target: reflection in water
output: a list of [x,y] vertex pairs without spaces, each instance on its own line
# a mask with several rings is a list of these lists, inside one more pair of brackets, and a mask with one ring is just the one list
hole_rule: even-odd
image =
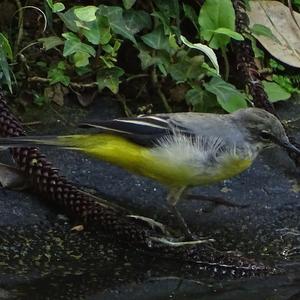
[[[268,299],[286,299],[293,300],[300,291],[300,265],[296,263],[297,255],[292,256],[280,265],[283,272],[277,275],[232,280],[223,276],[216,277],[211,269],[204,271],[199,265],[161,259],[124,247],[118,243],[93,232],[71,232],[69,225],[65,223],[49,227],[35,225],[22,228],[7,227],[0,229],[0,280],[1,284],[0,295],[1,299],[94,299],[108,300],[119,299],[178,299],[182,300],[209,299],[227,300]],[[275,260],[282,260],[279,254],[275,256],[268,256],[268,261]],[[281,235],[282,246],[288,245]]]

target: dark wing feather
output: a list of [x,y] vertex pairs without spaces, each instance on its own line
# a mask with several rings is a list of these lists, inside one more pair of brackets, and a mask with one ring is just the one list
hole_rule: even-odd
[[87,123],[80,124],[80,128],[96,128],[100,130],[100,132],[107,132],[121,136],[126,138],[138,144],[145,146],[152,146],[156,143],[158,139],[162,138],[163,136],[173,134],[172,128],[170,127],[169,118],[166,114],[165,116],[143,116],[135,118],[124,118],[105,121],[99,121]]

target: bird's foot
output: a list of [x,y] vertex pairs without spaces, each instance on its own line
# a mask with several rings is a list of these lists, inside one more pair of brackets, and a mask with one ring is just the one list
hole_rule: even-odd
[[215,242],[215,240],[211,238],[207,238],[202,236],[199,236],[193,233],[188,229],[187,232],[185,229],[182,233],[184,234],[181,237],[177,239],[177,242],[182,243],[182,245],[186,245],[210,243]]
[[177,223],[181,231],[184,235],[184,239],[187,241],[191,241],[195,240],[195,238],[191,232],[185,221],[174,205],[170,205],[170,209],[171,209],[175,217],[176,217]]
[[197,238],[194,236],[192,240],[184,238],[183,240],[182,238],[176,239],[165,238],[157,237],[151,237],[151,240],[157,242],[164,244],[168,246],[175,247],[189,246],[203,244],[208,244],[216,241],[213,239],[206,239],[202,238],[202,239]]
[[208,239],[201,237],[197,236],[196,234],[192,233],[187,225],[183,219],[179,220],[180,219],[176,219],[179,221],[178,224],[179,226],[180,224],[180,230],[181,236],[175,240],[173,241],[176,243],[178,243],[178,246],[191,245],[196,244],[200,244],[213,242],[216,241],[212,239]]
[[154,230],[156,230],[162,233],[162,234],[169,235],[169,233],[166,228],[165,225],[153,219],[147,217],[136,215],[127,215],[127,217],[144,222]]
[[184,236],[184,240],[176,241],[176,243],[180,243],[178,245],[198,244],[201,243],[211,242],[213,240],[206,240],[200,239],[192,234],[192,233],[189,228],[184,219],[179,212],[176,207],[176,203],[177,203],[179,199],[178,195],[181,195],[184,191],[185,190],[182,188],[174,192],[170,192],[167,199],[168,201],[169,207],[176,218],[177,219],[177,223],[180,229]]

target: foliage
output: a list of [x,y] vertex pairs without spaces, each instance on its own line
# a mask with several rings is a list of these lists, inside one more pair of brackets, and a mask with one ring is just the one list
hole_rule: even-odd
[[283,72],[287,69],[283,65],[274,59],[262,57],[262,64],[265,60],[266,67],[265,69],[261,69],[261,73],[265,71],[267,75],[266,80],[263,80],[263,85],[266,92],[270,101],[273,102],[281,101],[290,99],[290,98],[293,93],[300,93],[300,89],[297,86],[297,80],[292,80],[289,75]]
[[251,33],[255,34],[256,35],[260,35],[268,37],[272,39],[277,40],[273,33],[272,34],[272,30],[264,25],[260,24],[254,24],[250,29]]
[[7,85],[10,91],[12,92],[12,83],[10,73],[10,69],[8,64],[8,60],[12,60],[13,59],[13,55],[12,51],[11,46],[7,38],[1,33],[0,34],[0,80]]
[[[86,88],[98,88],[99,93],[108,91],[122,98],[125,92],[125,98],[131,80],[136,80],[137,84],[133,84],[139,101],[143,102],[142,96],[145,86],[150,90],[153,86],[157,96],[168,112],[186,106],[195,111],[207,111],[219,107],[228,112],[247,106],[247,95],[239,91],[231,84],[227,82],[229,67],[226,48],[232,40],[242,41],[244,37],[235,31],[235,15],[231,0],[205,0],[202,6],[192,5],[176,0],[153,0],[142,4],[134,0],[123,0],[114,5],[69,5],[65,2],[47,0],[45,9],[48,17],[49,30],[36,38],[33,44],[37,41],[43,48],[43,54],[34,60],[24,52],[22,67],[14,69],[17,79],[24,78],[24,67],[30,70],[29,74],[45,87],[44,93],[31,83],[25,87],[32,90],[33,102],[40,106],[48,102],[49,88],[53,87],[53,94],[58,84],[78,95]],[[0,35],[0,67],[2,74],[1,82],[6,84],[12,92],[11,69],[7,61],[17,61],[13,54],[10,43],[4,35]],[[279,77],[273,79],[288,93],[296,91]],[[251,29],[256,34],[270,35],[269,30],[258,25]],[[223,59],[226,67],[220,69],[218,61]],[[31,43],[24,41],[23,48],[31,47]],[[129,54],[130,63],[122,62]],[[215,53],[220,48],[222,55]]]
[[[253,24],[251,28],[249,28],[252,36],[248,36],[252,43],[252,48],[255,54],[255,57],[260,61],[257,64],[258,68],[265,80],[263,80],[263,85],[268,97],[271,102],[275,102],[289,99],[293,93],[299,93],[300,91],[296,86],[298,84],[291,80],[286,67],[276,59],[271,58],[262,51],[259,47],[256,42],[255,37],[262,36],[266,37],[273,40],[273,47],[275,48],[277,44],[281,44],[277,37],[275,36],[270,28],[262,24],[255,24],[253,20],[256,21],[256,16],[260,16],[260,9],[258,8],[256,14],[252,15],[252,25]],[[284,51],[282,57],[284,57],[285,52]]]
[[237,40],[243,40],[243,36],[233,30],[235,30],[235,14],[233,6],[231,0],[206,0],[200,12],[198,20],[200,27],[201,31],[199,32],[205,41],[209,42],[209,46],[214,49],[224,48],[230,41],[230,37]]
[[215,53],[212,49],[207,46],[203,44],[199,43],[194,44],[189,42],[185,37],[181,36],[181,41],[190,48],[197,49],[207,55],[207,56],[211,62],[215,69],[216,74],[219,75],[219,66],[216,54]]
[[225,111],[232,112],[238,109],[247,107],[246,97],[243,94],[236,90],[234,86],[230,84],[225,82],[225,81],[218,77],[213,77],[208,83],[204,84],[205,88],[210,92],[215,95],[216,95],[218,103]]
[[70,77],[65,74],[66,66],[65,62],[64,61],[60,61],[58,64],[51,67],[50,68],[48,72],[48,77],[50,80],[50,84],[62,83],[63,85],[68,86],[70,82]]
[[47,0],[47,3],[53,12],[56,13],[64,10],[65,8],[64,4],[61,2],[59,2],[53,3],[53,0]]
[[275,82],[273,82],[263,81],[263,85],[266,92],[270,101],[272,102],[276,102],[282,100],[286,100],[290,98],[291,94],[288,92],[278,84]]
[[297,10],[300,10],[300,0],[292,0],[292,4],[299,9]]

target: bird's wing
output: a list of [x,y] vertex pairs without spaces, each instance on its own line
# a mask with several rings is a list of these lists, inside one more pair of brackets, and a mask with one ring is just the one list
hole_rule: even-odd
[[176,119],[176,114],[161,114],[159,115],[141,116],[134,118],[124,118],[116,119],[105,121],[100,121],[80,124],[80,128],[97,128],[102,132],[106,132],[122,136],[138,144],[146,146],[151,146],[157,142],[161,138],[165,136],[169,136],[175,133],[175,132],[180,133],[187,135],[191,135],[193,133]]

